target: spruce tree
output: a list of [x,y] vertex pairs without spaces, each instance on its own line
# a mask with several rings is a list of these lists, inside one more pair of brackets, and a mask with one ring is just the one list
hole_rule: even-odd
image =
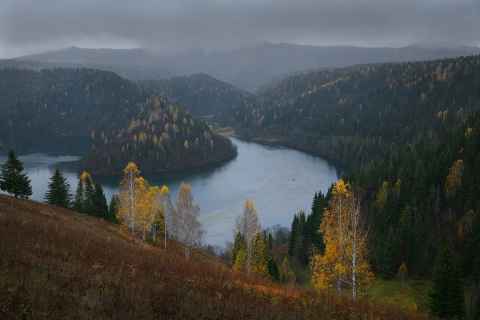
[[51,180],[48,185],[48,189],[46,193],[44,198],[45,202],[54,205],[65,208],[69,208],[72,197],[70,193],[70,186],[65,177],[61,173],[59,169],[57,168],[54,173],[50,180]]
[[80,179],[79,177],[78,182],[76,192],[74,197],[74,201],[71,209],[77,212],[84,212],[84,194],[83,189],[84,189],[83,185],[84,185],[83,181],[80,176]]
[[32,189],[30,183],[31,182],[26,173],[22,173],[23,169],[23,164],[17,157],[12,149],[10,149],[6,161],[2,167],[0,175],[0,189],[14,195],[15,197],[28,198],[32,193]]
[[458,253],[454,249],[451,241],[447,241],[440,250],[436,258],[433,273],[433,291],[430,295],[430,303],[431,313],[442,318],[461,318],[464,314],[464,305],[465,307],[464,294],[461,279],[461,273]]
[[116,196],[115,194],[113,195],[112,195],[108,209],[108,214],[106,218],[107,221],[114,223],[119,223],[118,219],[117,221],[118,206],[120,205],[120,201],[117,194]]
[[93,210],[94,210],[93,215],[108,220],[108,210],[109,210],[106,198],[102,187],[100,183],[97,181],[94,186],[93,193],[93,200],[92,198]]

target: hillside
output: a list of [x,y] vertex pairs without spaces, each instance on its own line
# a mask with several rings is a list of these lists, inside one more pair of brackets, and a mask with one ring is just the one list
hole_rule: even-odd
[[132,245],[127,234],[120,227],[95,218],[44,204],[0,195],[0,317],[5,318],[59,319],[64,318],[129,319],[133,318],[152,319],[164,318],[173,319],[233,319],[244,318],[267,319],[353,319],[364,318],[387,319],[426,319],[426,316],[381,307],[362,301],[357,302],[324,293],[307,291],[291,285],[277,284],[259,278],[249,278],[228,268],[216,259],[200,251],[192,251],[191,258],[187,263],[181,253],[182,247],[174,242],[168,242],[168,253],[139,241]]
[[[98,65],[112,65],[131,66],[162,70],[179,75],[187,75],[195,73],[204,73],[240,88],[254,92],[271,79],[285,74],[302,70],[351,66],[357,64],[416,61],[449,58],[480,54],[480,48],[457,45],[435,44],[419,44],[398,48],[367,48],[348,46],[334,46],[328,47],[287,44],[283,43],[275,44],[265,42],[255,46],[226,51],[217,51],[206,54],[200,51],[172,54],[168,56],[159,56],[145,49],[86,49],[74,47],[40,54],[21,57],[15,60],[32,60],[53,63],[94,63]],[[142,78],[138,73],[136,79]]]
[[247,92],[237,88],[227,83],[218,80],[205,74],[194,74],[189,76],[174,77],[168,80],[146,81],[140,83],[141,87],[153,92],[157,95],[164,97],[189,112],[198,117],[202,117],[215,115],[240,103],[245,99],[252,95]]
[[136,162],[142,172],[160,172],[198,166],[228,160],[236,156],[236,149],[229,140],[213,132],[206,123],[197,119],[166,100],[143,90],[131,82],[111,72],[88,69],[45,69],[37,71],[14,69],[2,69],[0,73],[0,127],[6,130],[39,132],[84,137],[92,142],[93,149],[82,161],[80,170],[86,170],[92,173],[119,173],[130,160]]
[[429,136],[435,136],[443,125],[451,129],[463,123],[472,113],[480,108],[480,56],[430,61],[357,66],[338,69],[322,70],[287,78],[279,84],[257,94],[251,98],[220,115],[220,124],[233,126],[238,134],[245,137],[272,139],[297,148],[324,155],[357,168],[368,164],[376,155],[388,150],[397,150],[405,144],[414,144]]

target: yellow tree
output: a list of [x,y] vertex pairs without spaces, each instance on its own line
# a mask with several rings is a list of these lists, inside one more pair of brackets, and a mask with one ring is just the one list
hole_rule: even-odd
[[129,162],[123,171],[124,171],[124,176],[120,182],[119,193],[119,205],[117,215],[117,219],[127,226],[131,231],[132,242],[134,242],[134,237],[139,207],[140,195],[138,191],[138,180],[140,172],[134,162]]
[[258,230],[256,230],[253,239],[251,239],[252,256],[251,269],[251,273],[255,275],[262,276],[268,276],[268,261],[270,257],[270,253],[269,251],[268,244],[261,238]]
[[236,220],[234,230],[234,234],[240,233],[244,236],[247,246],[245,254],[246,254],[246,258],[248,275],[252,275],[252,270],[253,248],[255,233],[260,231],[260,224],[258,220],[258,216],[253,202],[247,199],[244,203],[244,209],[243,214],[238,216]]
[[246,256],[244,250],[239,250],[241,251],[238,251],[233,268],[235,271],[242,272],[246,271],[246,267],[247,263],[246,260]]
[[455,161],[450,169],[449,174],[446,179],[445,186],[444,184],[445,197],[448,199],[454,198],[458,190],[461,186],[462,177],[464,166],[463,167],[463,162],[460,158],[459,160]]
[[357,293],[368,287],[372,279],[373,275],[370,270],[370,266],[366,260],[366,240],[368,233],[361,215],[360,205],[359,201],[350,190],[350,186],[339,180],[333,189],[332,196],[328,207],[325,211],[324,216],[320,225],[319,232],[322,233],[325,245],[325,249],[323,254],[317,252],[312,255],[310,262],[310,267],[312,270],[312,283],[316,289],[327,289],[332,288],[335,284],[337,293],[341,294],[344,284],[350,286],[352,292],[352,296],[356,299]]
[[154,195],[151,188],[148,183],[142,176],[136,179],[137,188],[136,192],[138,196],[137,225],[143,240],[145,241],[147,232],[151,229],[152,223],[154,222],[155,216],[153,197]]

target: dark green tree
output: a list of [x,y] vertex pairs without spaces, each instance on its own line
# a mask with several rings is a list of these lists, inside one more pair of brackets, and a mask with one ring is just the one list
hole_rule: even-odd
[[96,181],[94,186],[92,203],[94,212],[93,213],[94,216],[100,217],[106,220],[108,220],[108,214],[109,210],[106,198],[103,189],[101,185],[98,181]]
[[77,212],[84,212],[84,195],[83,188],[84,190],[83,184],[84,186],[83,180],[80,178],[79,178],[76,191],[73,202],[72,209],[73,210]]
[[17,157],[12,149],[10,149],[7,157],[6,161],[2,167],[0,175],[0,189],[14,195],[15,197],[28,198],[32,193],[32,189],[30,183],[31,182],[26,173],[22,173],[23,169],[23,164]]
[[458,253],[455,250],[450,240],[449,240],[442,247],[436,257],[433,273],[433,290],[430,296],[430,303],[431,313],[442,318],[461,318],[464,314],[465,309],[464,292],[462,286],[460,265]]
[[382,268],[382,280],[388,280],[392,279],[395,275],[396,257],[396,250],[395,237],[391,231],[386,238],[383,244]]
[[96,210],[94,202],[94,188],[93,183],[91,177],[87,172],[83,172],[81,176],[79,177],[76,191],[72,208],[75,211],[92,215],[96,216]]
[[276,281],[279,281],[280,277],[280,275],[277,263],[272,259],[270,259],[267,266],[268,272],[271,278]]
[[44,198],[45,202],[54,205],[65,208],[69,208],[72,197],[70,193],[70,186],[65,177],[61,173],[59,169],[57,168],[54,173],[50,180],[51,180],[48,184],[48,188]]
[[120,201],[117,195],[113,194],[111,199],[110,202],[108,209],[108,214],[106,218],[107,221],[114,223],[118,223],[117,217],[118,207],[120,203]]
[[[94,184],[89,174],[88,176],[84,181],[84,195],[85,193],[84,203],[85,213],[86,213],[93,216],[97,216],[97,209],[95,206],[95,195]],[[103,194],[103,189],[102,192]]]

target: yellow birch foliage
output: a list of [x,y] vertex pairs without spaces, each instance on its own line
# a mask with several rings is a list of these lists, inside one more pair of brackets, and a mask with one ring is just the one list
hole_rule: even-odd
[[373,276],[366,258],[366,244],[367,232],[361,214],[359,201],[350,190],[350,186],[339,180],[332,191],[332,197],[326,210],[318,231],[322,233],[325,246],[324,253],[315,252],[310,259],[310,267],[312,271],[312,283],[315,288],[321,290],[334,288],[339,294],[347,287],[351,290],[354,298],[370,286]]
[[147,182],[142,176],[136,179],[137,188],[136,192],[137,192],[138,201],[137,206],[137,218],[138,222],[137,225],[140,232],[144,241],[146,238],[146,234],[150,228],[154,220],[155,215],[154,210],[153,198],[153,194],[150,187]]

